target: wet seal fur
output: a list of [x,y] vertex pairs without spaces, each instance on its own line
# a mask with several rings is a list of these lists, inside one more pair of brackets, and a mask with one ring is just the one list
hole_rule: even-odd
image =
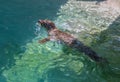
[[46,29],[48,33],[48,37],[42,40],[39,40],[39,43],[44,43],[51,40],[56,40],[64,42],[65,44],[72,48],[74,48],[79,51],[85,53],[85,55],[89,56],[91,59],[97,62],[102,62],[107,60],[97,55],[98,54],[89,47],[84,45],[82,42],[75,38],[71,35],[58,29],[57,28],[53,22],[49,20],[39,20],[38,23],[41,24],[42,27],[46,28]]

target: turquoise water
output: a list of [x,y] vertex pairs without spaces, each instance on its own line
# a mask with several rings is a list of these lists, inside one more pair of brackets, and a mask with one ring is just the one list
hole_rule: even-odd
[[[119,56],[120,50],[119,43],[120,37],[119,39],[120,33],[119,31],[120,27],[120,18],[119,16],[115,19],[108,25],[103,23],[109,20],[105,19],[105,21],[99,24],[95,20],[94,22],[94,17],[91,16],[93,19],[90,18],[91,21],[87,20],[87,15],[93,15],[91,12],[87,13],[83,10],[79,12],[74,8],[78,5],[74,5],[74,7],[70,7],[73,3],[71,5],[67,5],[67,0],[29,0],[31,1],[26,0],[16,1],[17,0],[7,1],[3,0],[5,1],[0,1],[0,38],[1,36],[0,43],[0,82],[114,82],[119,82],[120,80],[120,59],[119,61],[120,55]],[[61,30],[65,31],[70,32],[77,36],[78,35],[80,40],[87,45],[90,46],[98,53],[109,61],[109,65],[108,63],[97,63],[91,60],[82,53],[81,53],[70,48],[63,44],[59,44],[56,42],[48,42],[45,44],[39,44],[38,41],[39,40],[48,36],[45,30],[46,29],[39,29],[40,27],[35,25],[38,19],[50,19],[55,22],[55,23]],[[80,28],[84,30],[83,31],[79,33],[75,29],[69,30],[70,27],[75,27],[73,26],[78,27],[79,22],[84,26],[89,27],[87,28]],[[98,18],[99,21],[103,20],[102,18]],[[70,12],[68,8],[73,8],[73,10],[70,9]],[[92,31],[88,32],[91,27]],[[69,27],[66,31],[65,29],[66,27]],[[105,31],[101,29],[106,28]],[[95,21],[96,25],[93,25]]]
[[[30,41],[36,36],[35,31],[35,23],[36,23],[38,19],[46,19],[46,18],[50,19],[54,19],[56,17],[56,13],[57,13],[60,6],[66,2],[66,0],[60,0],[62,1],[56,0],[52,1],[52,0],[19,0],[21,1],[13,0],[10,1],[6,0],[0,0],[0,39],[0,68],[4,67],[8,68],[12,65],[14,64],[14,54],[17,54],[19,56],[18,52],[19,53],[23,52],[25,50],[24,47],[20,47],[23,46],[28,42],[32,42]],[[53,4],[52,6],[50,5]]]
[[[12,54],[15,52],[13,51],[18,51],[19,53],[19,46],[31,41],[33,37],[35,37],[36,36],[34,32],[35,32],[35,29],[34,29],[36,21],[39,19],[47,19],[45,18],[54,19],[56,16],[56,14],[60,6],[60,5],[64,4],[65,0],[61,1],[55,0],[56,1],[48,0],[47,1],[41,0],[36,0],[32,1],[24,0],[18,1],[14,0],[10,1],[5,0],[1,0],[0,3],[0,38],[1,36],[0,43],[0,53],[4,55],[1,55],[0,58],[1,58],[1,56],[4,61],[0,60],[0,62],[2,62],[0,66],[5,65],[8,63],[8,60],[7,60],[9,57],[12,58],[10,54],[10,52]],[[52,6],[51,7],[51,2],[54,5]],[[9,54],[5,54],[8,53],[9,53]],[[7,56],[8,58],[6,59]]]

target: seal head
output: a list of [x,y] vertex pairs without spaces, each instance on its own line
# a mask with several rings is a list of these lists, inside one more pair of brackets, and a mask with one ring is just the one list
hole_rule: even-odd
[[42,25],[41,26],[46,28],[48,30],[55,29],[56,28],[54,23],[52,21],[48,20],[39,20],[38,23]]

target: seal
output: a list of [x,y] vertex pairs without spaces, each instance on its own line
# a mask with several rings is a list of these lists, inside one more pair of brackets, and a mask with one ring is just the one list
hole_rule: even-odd
[[48,20],[39,20],[38,23],[47,30],[48,34],[48,37],[38,41],[40,42],[38,43],[46,43],[48,41],[54,40],[58,41],[56,40],[61,41],[63,42],[70,47],[75,49],[81,52],[85,53],[85,55],[86,55],[92,59],[93,60],[97,62],[105,61],[105,59],[97,55],[97,53],[89,47],[85,45],[80,41],[76,38],[75,39],[72,35],[62,31],[58,29],[52,21]]

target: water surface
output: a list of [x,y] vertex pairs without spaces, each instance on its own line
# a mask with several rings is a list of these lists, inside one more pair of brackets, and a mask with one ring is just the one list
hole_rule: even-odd
[[[120,33],[119,31],[120,27],[120,18],[116,12],[112,13],[112,9],[110,10],[106,8],[104,9],[96,4],[96,0],[85,1],[79,2],[81,1],[67,0],[69,1],[61,0],[41,0],[27,1],[29,0],[19,1],[13,0],[8,2],[6,1],[0,1],[0,13],[1,17],[0,22],[0,35],[1,39],[0,44],[1,51],[0,52],[0,62],[1,72],[0,81],[3,82],[114,82],[119,82],[120,78],[120,66],[119,59],[120,45],[119,47],[120,37],[119,39]],[[101,56],[106,58],[110,63],[97,63],[93,61],[82,53],[70,48],[63,44],[59,44],[56,42],[48,42],[45,44],[39,44],[37,41],[46,37],[47,37],[47,33],[45,29],[41,29],[36,32],[39,27],[36,27],[36,23],[38,19],[46,19],[46,18],[50,19],[55,22],[56,26],[62,30],[71,33],[86,45],[91,47],[94,50]]]

